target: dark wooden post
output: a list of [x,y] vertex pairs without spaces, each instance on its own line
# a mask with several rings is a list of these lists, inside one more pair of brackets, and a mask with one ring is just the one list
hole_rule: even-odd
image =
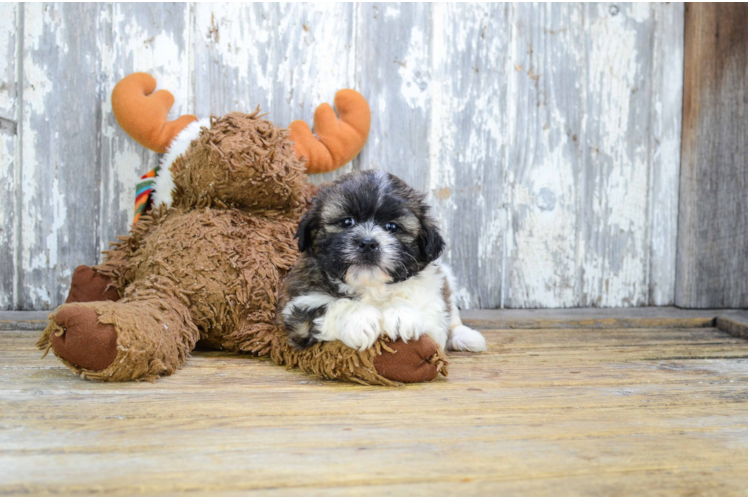
[[682,138],[676,290],[676,305],[683,307],[748,307],[748,3],[696,4],[686,5],[685,33],[684,100]]

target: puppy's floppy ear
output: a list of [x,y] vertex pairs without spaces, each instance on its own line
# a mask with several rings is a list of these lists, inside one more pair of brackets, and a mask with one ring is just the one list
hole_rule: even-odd
[[294,238],[298,238],[298,248],[300,252],[306,251],[312,245],[312,232],[318,228],[318,209],[315,205],[303,215],[300,221],[299,226],[295,235]]
[[304,252],[312,246],[313,240],[313,233],[320,228],[322,208],[331,191],[333,188],[331,183],[322,183],[316,186],[316,194],[309,202],[309,207],[302,217],[298,228],[294,238],[298,238],[298,248],[300,252]]
[[445,246],[445,243],[435,222],[427,215],[421,219],[421,233],[418,240],[422,253],[426,257],[427,262],[431,262],[439,257],[443,251]]

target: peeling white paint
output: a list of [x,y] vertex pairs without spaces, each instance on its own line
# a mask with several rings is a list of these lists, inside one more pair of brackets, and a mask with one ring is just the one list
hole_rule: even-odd
[[[37,123],[47,121],[45,112],[55,88],[47,73],[47,60],[34,54],[39,51],[44,37],[53,26],[59,27],[59,19],[43,4],[25,4],[24,47],[26,55],[23,62],[23,131],[22,158],[23,164],[21,186],[23,197],[23,204],[21,216],[21,265],[26,272],[43,271],[49,269],[50,248],[39,245],[42,241],[48,244],[51,238],[56,239],[57,235],[54,230],[42,234],[44,218],[44,207],[49,205],[51,200],[41,199],[37,196],[39,183],[49,180],[44,164],[36,155],[49,149],[50,144],[39,141]],[[62,43],[57,34],[55,42],[59,47]],[[55,158],[54,151],[45,160]],[[49,298],[49,292],[45,291],[41,296]],[[52,224],[61,222],[52,220]],[[53,192],[46,195],[54,196]]]
[[399,8],[389,5],[388,4],[385,10],[385,17],[390,19],[399,17],[400,16],[400,12]]
[[52,188],[50,194],[52,199],[51,203],[53,218],[46,240],[47,266],[52,268],[56,268],[58,261],[58,243],[61,239],[63,244],[70,244],[69,234],[61,232],[67,219],[67,202],[65,193],[60,188],[59,179],[56,175],[52,180]]
[[640,21],[631,17],[628,6],[613,16],[606,5],[589,5],[590,37],[588,71],[589,91],[598,96],[595,107],[587,111],[594,119],[588,123],[588,151],[587,166],[600,170],[592,194],[592,213],[600,228],[587,235],[598,240],[598,247],[594,248],[592,239],[581,249],[586,257],[582,293],[586,295],[588,304],[599,306],[626,306],[645,305],[648,301],[647,277],[649,264],[648,225],[648,189],[649,155],[646,128],[651,117],[644,121],[633,119],[634,114],[649,105],[649,96],[639,88],[645,84],[650,65],[647,56],[652,50],[648,43],[649,13]]
[[15,100],[15,65],[13,64],[15,56],[15,48],[17,32],[16,21],[17,4],[13,3],[2,3],[0,6],[0,116],[13,119],[16,117],[13,115]]
[[136,186],[141,176],[138,170],[131,168],[126,168],[141,164],[141,157],[136,150],[141,147],[137,144],[127,144],[121,149],[114,152],[113,165],[120,166],[124,167],[118,170],[118,175],[112,178],[112,182],[109,186],[108,191],[116,195],[118,199],[118,205],[125,214],[126,219],[128,222],[132,221],[134,214],[134,205]]
[[[202,51],[210,51],[215,61],[220,63],[221,76],[229,79],[225,84],[238,90],[236,99],[226,104],[238,109],[251,107],[249,88],[258,88],[269,94],[273,76],[264,71],[262,75],[255,75],[252,69],[261,65],[262,58],[269,55],[261,53],[263,45],[271,38],[270,25],[275,19],[268,19],[268,24],[259,23],[254,9],[247,5],[215,3],[209,4],[197,3],[195,19],[196,25],[197,55],[198,59]],[[224,113],[230,109],[211,109],[209,112]],[[197,71],[207,71],[208,67],[201,67]],[[245,43],[251,35],[252,43]],[[252,72],[252,78],[250,83],[250,72]],[[215,64],[211,59],[210,64]]]
[[176,99],[169,115],[171,120],[187,112],[191,105],[187,102],[189,75],[190,69],[185,64],[186,48],[178,41],[186,39],[186,33],[182,32],[178,34],[169,30],[164,31],[155,29],[152,25],[141,25],[136,17],[132,16],[133,6],[125,4],[114,4],[113,23],[119,35],[115,53],[113,57],[120,60],[124,58],[131,58],[133,62],[133,71],[144,71],[156,75],[157,89],[166,89],[173,93]]
[[651,163],[650,204],[650,218],[651,252],[649,280],[650,305],[666,305],[674,303],[676,268],[675,260],[677,244],[681,127],[683,88],[683,46],[670,41],[684,39],[684,4],[659,4],[654,7],[657,34],[653,51],[653,100],[655,104],[653,116],[653,155]]
[[399,72],[401,79],[400,92],[409,106],[416,108],[424,108],[429,101],[428,89],[430,82],[430,74],[422,69],[429,67],[428,61],[424,59],[428,54],[423,49],[427,42],[422,31],[419,26],[414,26],[411,30],[408,47],[404,61],[397,61],[400,66]]

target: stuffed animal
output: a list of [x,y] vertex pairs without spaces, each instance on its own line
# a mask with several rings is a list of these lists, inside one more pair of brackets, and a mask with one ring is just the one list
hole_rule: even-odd
[[365,144],[370,124],[370,110],[363,96],[352,90],[340,90],[334,98],[339,118],[328,104],[321,105],[314,114],[315,134],[305,122],[295,121],[287,131],[264,119],[258,109],[249,114],[235,112],[201,121],[189,114],[169,122],[166,117],[175,99],[167,90],[154,92],[157,83],[149,74],[135,73],[118,82],[112,94],[112,108],[119,125],[140,144],[164,155],[158,167],[139,185],[135,219],[129,235],[112,244],[102,264],[92,268],[83,265],[75,270],[68,300],[50,315],[50,322],[36,345],[46,353],[51,350],[67,367],[89,379],[110,381],[151,380],[174,373],[185,361],[198,342],[209,348],[268,356],[278,363],[329,379],[384,385],[431,380],[447,371],[444,354],[427,335],[409,343],[380,341],[361,353],[338,342],[330,342],[299,350],[290,346],[276,312],[283,279],[295,261],[298,252],[294,237],[301,214],[316,191],[304,174],[334,170],[354,158]]

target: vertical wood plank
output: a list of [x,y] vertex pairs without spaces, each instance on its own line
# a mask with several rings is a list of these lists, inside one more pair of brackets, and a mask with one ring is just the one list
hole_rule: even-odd
[[17,102],[16,98],[17,88],[17,76],[16,55],[18,39],[18,3],[2,3],[0,7],[0,310],[8,310],[15,308],[14,280],[16,273],[16,199],[17,173],[15,157],[17,150]]
[[676,219],[678,156],[676,147],[680,112],[679,48],[683,46],[679,34],[679,5],[594,4],[583,7],[576,4],[538,5],[517,5],[513,28],[514,62],[509,114],[514,127],[510,138],[507,183],[510,198],[504,305],[508,307],[555,307],[672,304],[674,249]]
[[748,307],[748,174],[748,35],[748,3],[730,4],[690,4],[686,5],[683,129],[682,133],[676,292],[676,305],[684,307]]
[[[336,90],[354,87],[353,74],[354,40],[353,36],[354,4],[208,4],[198,3],[196,7],[195,57],[197,77],[195,90],[197,115],[202,116],[213,114],[219,116],[231,111],[251,112],[258,104],[273,122],[280,126],[286,126],[296,119],[306,120],[311,126],[314,110],[323,102],[332,103]],[[311,179],[316,182],[330,180],[351,170],[351,164],[331,174],[315,176]]]
[[99,98],[102,103],[101,134],[101,179],[102,183],[100,209],[101,230],[98,236],[98,250],[105,250],[118,234],[125,234],[129,229],[132,219],[136,185],[139,177],[158,164],[158,155],[144,148],[129,137],[118,125],[113,115],[111,105],[111,92],[118,81],[128,74],[139,71],[151,73],[156,79],[158,87],[169,90],[176,99],[170,114],[171,119],[183,114],[193,112],[191,82],[195,72],[190,59],[191,19],[190,6],[186,4],[168,3],[115,3],[102,6],[100,28],[97,33],[97,43],[104,48]]
[[372,4],[359,5],[357,22],[356,59],[359,65],[356,72],[356,79],[369,103],[372,111],[372,126],[367,144],[360,156],[360,169],[378,169],[393,173],[415,188],[424,191],[429,189],[431,102],[432,68],[431,54],[432,38],[431,4]]
[[508,102],[510,122],[508,140],[507,188],[510,193],[505,303],[505,307],[571,307],[580,305],[580,295],[578,274],[580,270],[578,233],[583,219],[580,215],[580,184],[583,180],[583,154],[585,138],[585,47],[584,10],[581,4],[517,4],[512,24],[513,48],[513,61],[507,72],[511,88]]
[[683,97],[684,3],[661,3],[653,5],[655,20],[651,81],[652,87],[651,119],[652,123],[651,165],[650,169],[651,185],[649,225],[650,239],[649,306],[671,305],[675,302],[676,258],[678,223],[678,207],[680,164],[680,145]]
[[97,138],[98,134],[99,103],[97,97],[98,62],[101,56],[93,33],[97,28],[99,7],[94,4],[24,4],[23,76],[22,165],[21,185],[22,203],[21,275],[19,279],[20,309],[49,309],[64,301],[74,267],[79,264],[95,262],[98,254],[95,242],[97,226],[99,175]]
[[586,4],[585,20],[587,61],[586,71],[586,130],[583,148],[583,182],[581,186],[580,227],[580,306],[642,306],[648,303],[649,288],[647,280],[649,261],[648,221],[650,140],[651,68],[651,45],[654,26],[651,6],[643,4]]
[[[433,76],[431,82],[431,104],[429,198],[442,227],[448,245],[445,259],[452,267],[458,280],[457,297],[462,308],[495,308],[501,306],[504,239],[506,221],[505,182],[507,84],[505,77],[512,31],[503,28],[510,25],[511,6],[498,4],[440,4],[433,6]],[[398,168],[420,165],[416,158]]]

